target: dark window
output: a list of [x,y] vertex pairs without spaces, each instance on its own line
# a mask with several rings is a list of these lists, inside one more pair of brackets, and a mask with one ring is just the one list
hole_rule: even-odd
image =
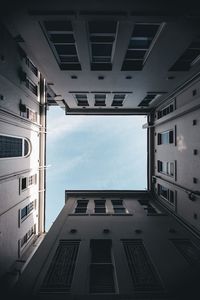
[[75,213],[77,214],[81,213],[85,214],[87,211],[87,206],[89,201],[87,200],[78,200],[77,203],[77,205],[75,209]]
[[95,94],[95,106],[106,106],[105,99],[106,101],[106,95],[104,94]]
[[106,209],[105,204],[106,200],[94,200],[95,206],[94,212],[97,213],[106,213]]
[[112,68],[112,63],[113,45],[116,36],[117,22],[115,21],[90,21],[88,25],[89,31],[89,37],[91,56],[91,69],[94,70],[111,70]]
[[37,76],[38,76],[38,69],[37,68],[27,56],[25,60],[27,66],[28,66],[31,71]]
[[145,58],[149,52],[150,46],[156,35],[160,27],[160,24],[143,24],[137,23],[139,24],[135,24],[131,38],[129,42],[129,45],[126,53],[122,67],[122,71],[133,71],[142,70],[144,64]]
[[30,214],[30,213],[34,208],[34,201],[31,202],[21,210],[21,219],[22,219]]
[[200,265],[200,248],[198,247],[189,240],[187,239],[171,239],[172,242],[178,250],[188,262],[190,264],[195,267],[199,267]]
[[23,155],[22,149],[22,145],[23,139],[21,138],[17,138],[8,136],[0,135],[0,158],[17,157],[22,157]]
[[159,184],[158,185],[158,195],[159,195],[166,200],[167,200],[168,203],[174,206],[175,204],[175,200],[174,191],[171,190]]
[[143,199],[145,200],[138,200],[138,201],[143,207],[146,212],[147,215],[159,215],[162,213],[159,211],[153,206],[152,205],[149,201],[150,200]]
[[173,162],[165,162],[158,160],[157,163],[157,168],[158,172],[165,174],[165,175],[174,176],[175,170],[175,163]]
[[174,135],[173,130],[169,130],[171,131],[167,131],[162,133],[158,133],[158,139],[157,143],[158,145],[165,144],[170,144],[174,142]]
[[128,240],[122,240],[123,245],[126,256],[129,269],[133,284],[134,289],[137,291],[142,291],[140,292],[149,291],[153,291],[162,290],[163,288],[161,282],[157,273],[146,250],[142,241],[143,240],[137,239],[132,239]]
[[28,89],[36,96],[38,96],[38,85],[35,84],[32,80],[27,77],[26,76],[25,84]]
[[27,188],[27,177],[23,177],[25,178],[22,178],[21,183],[21,189],[23,190]]
[[71,21],[45,21],[44,24],[44,29],[46,32],[46,36],[49,42],[51,48],[56,58],[61,70],[81,70],[81,64],[80,64],[77,50],[75,38],[73,30]]
[[115,94],[113,98],[112,106],[123,106],[123,103],[125,99],[126,94]]
[[85,106],[83,107],[88,106],[89,106],[89,104],[87,98],[87,94],[76,94],[75,96],[77,101],[77,105],[80,106]]
[[91,248],[91,254],[90,275],[90,293],[115,293],[114,274],[114,269],[112,261],[111,250],[111,240],[91,240],[90,246]]
[[80,243],[80,240],[60,240],[58,247],[45,277],[43,284],[40,291],[43,293],[47,292],[48,293],[55,293],[70,292],[76,263],[78,251]]
[[151,102],[160,94],[154,93],[150,93],[152,94],[147,94],[144,99],[140,102],[138,106],[149,106],[150,102]]
[[199,62],[200,56],[200,38],[198,37],[195,41],[191,43],[189,47],[185,51],[178,59],[174,64],[169,71],[188,71],[195,63]]
[[35,225],[33,225],[30,229],[23,237],[21,240],[21,247],[23,247],[30,239],[34,234],[35,232]]
[[119,214],[125,214],[126,212],[126,210],[123,205],[123,200],[111,200],[113,207],[114,213]]
[[159,119],[169,114],[174,111],[174,104],[172,104],[168,105],[168,106],[164,108],[159,111],[158,110],[157,117]]

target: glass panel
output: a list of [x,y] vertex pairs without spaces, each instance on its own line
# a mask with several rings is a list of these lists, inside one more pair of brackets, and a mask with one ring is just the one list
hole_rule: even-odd
[[22,155],[22,140],[21,138],[17,138],[6,136],[4,136],[0,135],[0,158],[13,157],[21,157]]

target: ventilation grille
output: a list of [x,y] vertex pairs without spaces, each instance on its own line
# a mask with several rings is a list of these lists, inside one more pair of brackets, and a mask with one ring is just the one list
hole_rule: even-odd
[[184,257],[188,262],[190,264],[193,266],[200,266],[200,248],[199,248],[195,245],[189,240],[185,239],[171,239],[172,242],[178,250]]
[[138,239],[133,239],[135,240],[122,240],[130,272],[134,287],[135,291],[153,291],[162,290],[163,288],[160,280],[144,246],[142,240]]
[[169,71],[187,71],[196,63],[200,60],[200,38],[198,38],[193,42],[192,42],[188,48],[175,63],[171,68]]
[[76,46],[74,35],[71,22],[69,21],[45,21],[44,23],[44,27],[49,43],[54,54],[55,55],[61,70],[81,70],[81,67],[78,56]]
[[136,24],[133,31],[125,57],[122,67],[122,71],[135,71],[142,70],[145,60],[149,53],[151,45],[157,34],[160,28],[160,24]]
[[114,268],[112,263],[111,250],[111,240],[91,240],[91,255],[90,276],[90,293],[115,293],[114,277],[113,272],[114,274]]
[[91,60],[91,70],[112,70],[112,60],[114,49],[113,45],[116,38],[117,21],[92,21],[88,23],[89,27],[89,40],[90,44]]
[[80,240],[60,240],[60,242],[52,261],[41,288],[41,292],[70,292],[77,256],[78,251],[80,242]]

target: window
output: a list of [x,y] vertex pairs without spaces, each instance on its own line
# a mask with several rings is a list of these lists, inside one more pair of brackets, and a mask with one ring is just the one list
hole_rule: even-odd
[[33,174],[35,175],[32,175],[28,177],[24,177],[20,179],[21,181],[21,189],[22,191],[31,186],[32,185],[37,183],[37,174]]
[[117,214],[125,214],[126,212],[126,210],[124,206],[123,205],[123,200],[111,200],[113,207],[114,213]]
[[175,162],[165,162],[158,160],[157,163],[157,169],[159,173],[162,173],[166,175],[174,177],[175,173]]
[[[34,111],[24,105],[21,105],[20,107],[20,117],[21,116],[28,119],[33,122],[37,122],[37,112]],[[23,106],[23,109],[21,109],[22,108]]]
[[140,102],[138,106],[149,106],[150,103],[157,99],[164,94],[166,93],[162,91],[163,92],[148,92],[144,99]]
[[25,62],[28,67],[35,75],[36,76],[38,77],[38,69],[37,68],[27,56],[26,55]]
[[75,209],[75,212],[73,213],[78,214],[85,214],[87,211],[87,206],[89,201],[87,200],[77,200],[77,205]]
[[35,95],[38,96],[38,88],[37,84],[34,83],[31,79],[26,76],[25,83],[26,87]]
[[68,293],[71,291],[71,287],[78,253],[80,242],[80,240],[60,240],[55,254],[52,260],[49,268],[43,282],[40,292],[43,293]]
[[61,70],[81,70],[81,66],[78,55],[77,47],[75,39],[74,30],[73,32],[72,22],[68,20],[48,20],[50,21],[45,21],[43,25],[43,29],[46,34],[46,38],[47,38],[50,46],[56,58]]
[[143,207],[146,212],[147,216],[153,216],[162,215],[162,212],[152,205],[149,201],[150,200],[143,199],[145,200],[138,200],[138,201]]
[[198,37],[192,42],[188,48],[178,59],[174,64],[169,71],[186,71],[190,70],[190,68],[198,62],[199,62],[200,56],[200,38]]
[[170,104],[157,112],[157,118],[159,119],[169,114],[174,111],[175,108],[174,103],[172,103]]
[[89,106],[89,104],[87,98],[87,94],[76,94],[75,96],[77,103],[78,106],[85,106],[83,107],[88,106]]
[[159,195],[163,198],[170,204],[174,206],[175,206],[175,200],[174,191],[171,190],[159,184],[158,185],[158,195]]
[[112,106],[123,106],[123,105],[125,98],[126,94],[115,94],[113,98]]
[[106,213],[106,205],[105,207],[106,200],[94,200],[95,205],[94,212],[97,213]]
[[177,249],[183,256],[188,262],[191,265],[196,267],[200,266],[200,248],[198,247],[192,242],[188,239],[171,239],[172,242]]
[[114,269],[112,261],[111,249],[112,241],[110,240],[91,240],[90,245],[91,249],[91,253],[90,276],[90,293],[115,293],[114,274]]
[[91,51],[91,70],[111,70],[112,68],[112,60],[114,48],[113,46],[116,38],[117,22],[115,21],[109,21],[103,20],[105,21],[90,21],[88,25],[89,31],[90,53]]
[[20,215],[21,221],[23,220],[33,211],[34,207],[34,201],[31,202],[22,209],[21,210],[21,211]]
[[155,291],[162,290],[163,288],[159,277],[149,256],[141,239],[127,239],[122,241],[129,269],[133,284],[134,290],[143,292],[148,291]]
[[158,133],[158,138],[157,143],[158,145],[165,144],[172,144],[174,141],[174,135],[173,130],[169,130],[171,131],[167,131],[160,133]]
[[105,99],[106,101],[106,94],[95,94],[95,106],[106,106]]
[[158,34],[161,30],[163,26],[164,25],[154,23],[150,24],[137,23],[134,27],[133,31],[126,54],[124,60],[122,67],[122,71],[135,71],[142,70],[146,59],[150,52],[152,43],[155,39]]
[[7,158],[26,157],[30,152],[30,143],[26,138],[12,137],[13,136],[0,135],[0,158]]
[[36,231],[36,225],[33,225],[28,232],[24,235],[20,241],[21,249],[25,244],[29,243],[28,242],[35,233]]

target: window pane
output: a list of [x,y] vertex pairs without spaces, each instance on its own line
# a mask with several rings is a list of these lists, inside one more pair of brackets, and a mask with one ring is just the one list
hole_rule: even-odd
[[0,158],[11,157],[21,157],[22,155],[22,140],[21,138],[17,138],[6,136],[4,136],[0,135]]

